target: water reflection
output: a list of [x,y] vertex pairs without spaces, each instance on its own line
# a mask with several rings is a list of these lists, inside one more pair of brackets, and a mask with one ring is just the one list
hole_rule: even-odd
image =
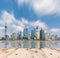
[[0,48],[46,48],[44,47],[51,48],[60,48],[60,41],[44,41],[32,40],[17,40],[13,41],[0,41]]

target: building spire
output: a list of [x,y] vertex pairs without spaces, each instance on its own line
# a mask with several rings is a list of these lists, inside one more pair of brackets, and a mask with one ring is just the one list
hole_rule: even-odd
[[5,22],[5,39],[7,39],[7,22]]

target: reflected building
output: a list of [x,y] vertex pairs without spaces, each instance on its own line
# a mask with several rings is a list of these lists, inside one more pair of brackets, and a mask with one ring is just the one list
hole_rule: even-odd
[[44,48],[46,46],[46,42],[44,41],[40,41],[40,48]]
[[35,48],[40,48],[40,41],[36,41],[36,44]]
[[24,40],[20,41],[21,45],[21,48],[23,48],[23,41]]
[[36,46],[36,41],[32,40],[31,41],[31,48],[35,48]]
[[28,41],[28,48],[31,48],[31,41],[32,40]]

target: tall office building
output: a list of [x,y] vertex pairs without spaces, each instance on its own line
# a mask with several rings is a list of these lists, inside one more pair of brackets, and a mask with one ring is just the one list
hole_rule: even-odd
[[31,32],[28,32],[28,38],[30,41],[31,37]]
[[51,35],[49,33],[45,33],[45,40],[50,40],[51,39]]
[[17,39],[17,34],[16,33],[12,33],[11,37],[12,37],[13,40]]
[[36,39],[35,29],[34,29],[32,30],[31,31],[31,39]]
[[23,32],[23,39],[28,39],[28,35],[29,33],[28,28],[25,28]]
[[36,39],[39,40],[40,40],[40,31],[37,25],[35,32],[36,32]]
[[17,33],[17,39],[22,39],[22,32],[21,31]]
[[44,31],[42,28],[40,31],[40,40],[45,40],[45,36]]
[[58,36],[56,34],[55,36],[55,40],[57,40]]
[[51,40],[57,40],[57,35],[53,35],[55,34],[51,35]]

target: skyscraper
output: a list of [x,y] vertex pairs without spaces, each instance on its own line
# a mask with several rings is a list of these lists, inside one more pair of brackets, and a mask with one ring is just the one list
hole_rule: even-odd
[[40,38],[40,31],[37,25],[35,32],[36,32],[36,39],[39,40]]
[[15,40],[17,39],[17,34],[16,33],[12,33],[12,39]]
[[32,30],[31,31],[31,39],[36,39],[35,29],[34,29]]
[[45,36],[44,31],[42,28],[40,31],[40,40],[45,40]]
[[30,41],[31,37],[31,32],[29,30],[28,34],[28,38]]
[[22,39],[22,32],[20,32],[22,31],[18,32],[17,37],[17,39]]
[[28,39],[28,32],[29,34],[28,28],[25,28],[23,32],[23,39]]
[[[49,33],[45,33],[45,40],[48,41],[49,40],[51,35]],[[51,38],[52,38],[52,37],[51,36]]]

